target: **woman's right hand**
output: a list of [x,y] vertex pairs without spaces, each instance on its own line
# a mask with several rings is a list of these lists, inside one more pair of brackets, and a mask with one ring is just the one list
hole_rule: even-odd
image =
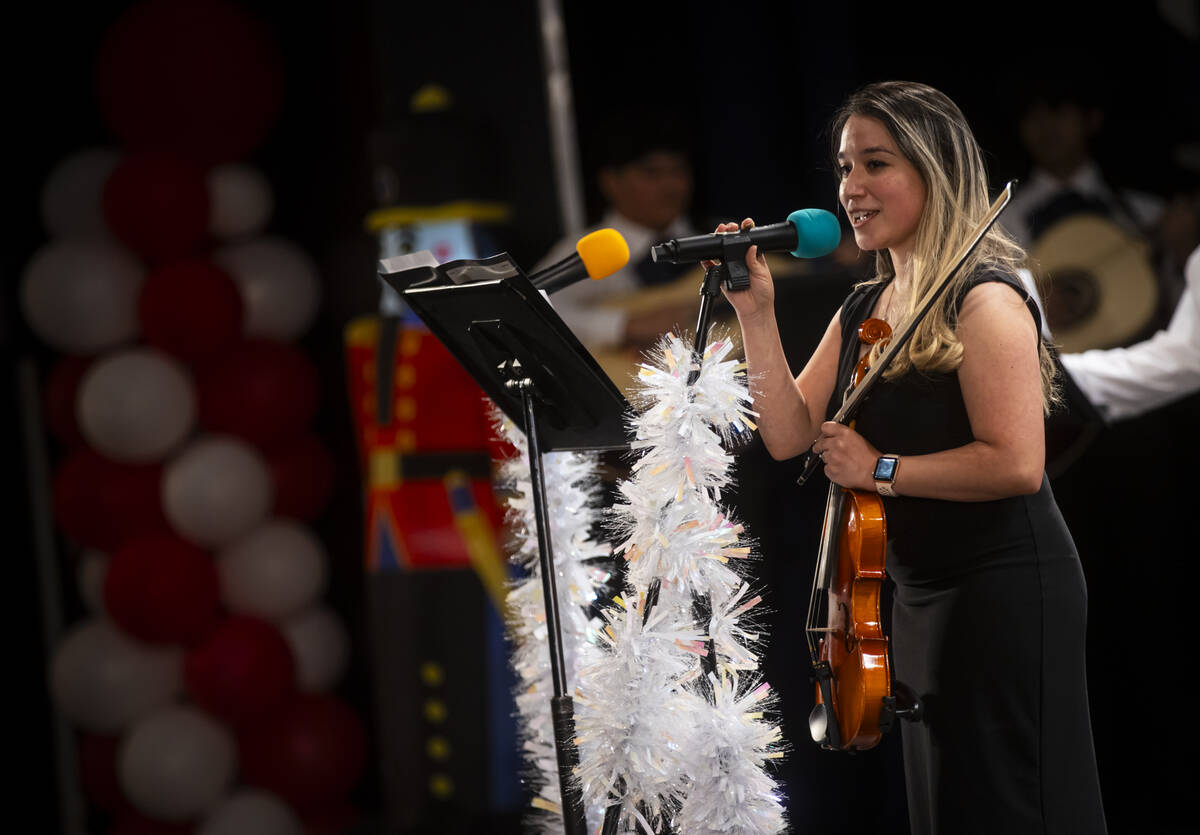
[[[767,265],[765,258],[759,251],[757,246],[751,246],[746,253],[745,262],[749,272],[750,284],[749,289],[738,291],[729,291],[722,286],[722,292],[735,310],[744,328],[764,316],[773,314],[774,292],[773,278]],[[737,232],[739,224],[731,222],[717,225],[715,233]],[[740,225],[740,229],[749,229],[755,226],[753,219],[745,218]],[[706,260],[701,263],[706,269],[718,262]]]

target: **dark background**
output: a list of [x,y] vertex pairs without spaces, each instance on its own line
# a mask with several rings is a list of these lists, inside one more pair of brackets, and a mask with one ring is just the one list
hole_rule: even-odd
[[[1027,170],[1014,127],[1021,85],[1065,63],[1095,80],[1108,112],[1096,153],[1111,181],[1168,197],[1197,183],[1174,159],[1178,146],[1200,140],[1197,45],[1164,21],[1159,4],[1122,4],[1109,13],[1092,4],[1009,4],[912,11],[908,4],[791,2],[591,4],[567,2],[564,9],[580,140],[585,162],[608,113],[630,104],[653,107],[692,128],[697,185],[695,220],[701,226],[750,214],[762,221],[780,219],[795,207],[835,207],[824,126],[839,101],[858,84],[887,77],[920,80],[941,88],[961,106],[987,153],[995,187]],[[346,463],[333,506],[318,530],[346,562],[329,595],[353,628],[361,628],[357,485],[341,369],[341,326],[376,305],[375,242],[363,229],[363,217],[373,207],[366,137],[371,130],[405,115],[410,94],[429,81],[449,86],[460,110],[491,124],[502,187],[515,212],[511,223],[492,230],[498,246],[529,266],[561,235],[550,157],[535,3],[273,2],[242,3],[270,25],[284,54],[287,87],[283,113],[267,142],[252,157],[275,189],[276,210],[269,230],[293,239],[315,256],[323,269],[325,307],[304,343],[326,377],[320,429]],[[1090,691],[1101,776],[1112,832],[1165,832],[1182,823],[1195,759],[1180,647],[1192,595],[1190,567],[1197,547],[1186,542],[1191,483],[1184,481],[1200,413],[1195,399],[1105,430],[1055,482],[1055,491],[1080,548],[1090,592]],[[791,464],[773,465],[753,446],[743,461],[742,513],[764,546],[761,570],[773,609],[765,672],[784,696],[786,732],[794,750],[782,769],[796,831],[905,831],[896,740],[852,760],[814,750],[803,723],[810,703],[802,629],[810,568],[821,489],[794,490]],[[63,7],[26,7],[15,14],[5,55],[7,190],[2,339],[6,359],[25,353],[43,364],[50,358],[21,322],[15,294],[23,265],[46,237],[37,212],[41,185],[56,162],[77,149],[111,142],[93,97],[93,60],[104,31],[130,4],[109,1]],[[9,764],[31,785],[8,796],[27,798],[39,832],[57,828],[44,663],[37,608],[24,602],[11,623],[18,702],[9,708],[11,733],[25,727],[33,744],[9,751]],[[10,599],[33,601],[36,578],[15,408],[8,408],[3,429],[10,482]],[[817,291],[797,301],[789,355],[801,359],[840,296]],[[347,697],[365,706],[370,673],[358,658],[346,686]],[[369,809],[381,790],[366,780],[359,800]]]

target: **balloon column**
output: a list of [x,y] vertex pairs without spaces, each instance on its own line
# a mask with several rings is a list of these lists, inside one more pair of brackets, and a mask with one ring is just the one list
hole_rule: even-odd
[[53,443],[53,505],[62,549],[74,565],[87,615],[59,641],[50,663],[50,690],[57,709],[77,732],[80,784],[93,812],[115,832],[302,833],[347,818],[350,794],[365,763],[365,734],[357,714],[334,693],[346,670],[351,645],[345,625],[322,600],[329,581],[331,555],[309,525],[323,513],[332,489],[333,457],[311,426],[321,397],[315,367],[298,343],[317,315],[321,285],[314,262],[300,245],[268,231],[273,207],[272,186],[247,159],[265,140],[282,104],[283,63],[268,31],[243,9],[225,0],[153,0],[133,6],[103,37],[96,74],[100,108],[118,144],[111,148],[84,148],[62,160],[44,181],[41,210],[49,239],[28,261],[20,285],[21,306],[32,332],[58,356],[43,378],[43,415]]

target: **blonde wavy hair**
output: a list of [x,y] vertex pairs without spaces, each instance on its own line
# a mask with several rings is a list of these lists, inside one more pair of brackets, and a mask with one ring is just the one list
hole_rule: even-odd
[[[852,94],[834,116],[831,126],[832,155],[835,172],[842,131],[850,116],[872,117],[884,125],[904,157],[916,168],[926,187],[926,201],[917,229],[912,259],[912,288],[898,322],[901,327],[912,317],[952,265],[954,256],[989,209],[988,180],[982,152],[962,112],[946,95],[929,86],[914,82],[890,81],[866,85]],[[895,378],[914,368],[923,372],[951,372],[961,364],[963,348],[955,332],[955,301],[965,282],[978,271],[993,270],[1014,275],[1025,259],[1025,252],[995,223],[965,262],[951,286],[917,328],[905,351],[898,355],[884,377]],[[1056,379],[1056,367],[1044,341],[1038,341],[1044,410],[1048,412],[1060,399]],[[876,252],[876,275],[863,284],[881,283],[896,275],[888,250]],[[878,360],[882,347],[876,344],[871,361]]]

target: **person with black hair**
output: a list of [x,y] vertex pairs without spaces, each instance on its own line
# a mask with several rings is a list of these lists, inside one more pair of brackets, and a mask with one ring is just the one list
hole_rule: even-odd
[[1107,217],[1132,234],[1145,235],[1160,218],[1164,205],[1160,198],[1144,192],[1113,186],[1093,156],[1092,144],[1103,123],[1104,113],[1101,103],[1082,86],[1065,82],[1056,84],[1054,77],[1044,80],[1029,96],[1021,112],[1018,127],[1021,142],[1030,158],[1031,168],[1015,193],[1002,222],[1020,245],[1027,249],[1054,223],[1070,215],[1087,212]]
[[[636,295],[639,290],[672,282],[695,265],[675,265],[651,261],[650,247],[666,240],[696,233],[688,216],[693,192],[693,171],[686,144],[667,124],[637,121],[635,117],[606,119],[612,132],[599,143],[596,185],[604,203],[603,215],[593,229],[611,227],[621,233],[631,249],[628,266],[600,281],[582,281],[555,293],[552,300],[557,311],[584,345],[595,352],[645,347],[676,325],[687,324],[695,317],[698,303],[693,294],[684,301],[672,296],[655,305],[616,304]],[[539,270],[571,254],[579,236],[569,236],[557,242],[534,268]]]
[[[1156,297],[1140,334],[1166,325],[1184,288],[1183,266],[1191,250],[1200,242],[1197,230],[1200,204],[1185,184],[1176,183],[1177,192],[1171,201],[1153,193],[1121,185],[1108,164],[1097,159],[1097,148],[1108,110],[1103,95],[1103,82],[1084,56],[1058,51],[1037,62],[1046,69],[1027,80],[1017,98],[1017,126],[1021,144],[1028,155],[1030,165],[1000,223],[1031,256],[1030,267],[1038,273],[1040,259],[1049,258],[1060,272],[1094,273],[1104,268],[1104,257],[1111,261],[1127,252],[1138,252],[1137,259],[1144,261],[1149,293]],[[1069,287],[1058,293],[1053,268],[1046,300],[1050,324],[1074,326],[1099,308],[1104,299],[1079,300]],[[1109,222],[1122,234],[1053,236],[1071,219],[1090,217]],[[1140,277],[1130,274],[1122,280],[1135,283]],[[1097,226],[1086,227],[1099,234]]]

